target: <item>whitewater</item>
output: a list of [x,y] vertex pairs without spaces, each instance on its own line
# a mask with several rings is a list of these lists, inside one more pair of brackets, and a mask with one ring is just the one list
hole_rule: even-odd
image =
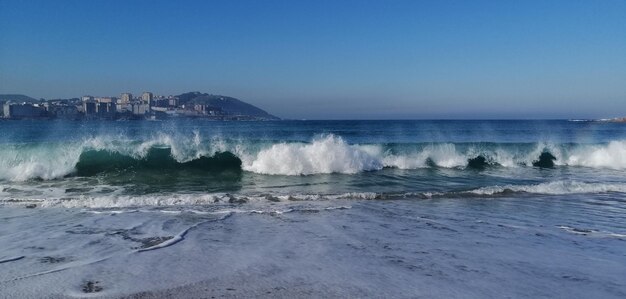
[[210,297],[418,297],[453,298],[516,297],[625,298],[626,261],[626,125],[617,123],[552,120],[512,121],[294,121],[228,122],[183,119],[160,121],[0,121],[0,297],[40,298],[95,297],[113,298]]
[[[180,136],[163,133],[158,133],[143,140],[130,140],[124,136],[100,135],[73,142],[31,144],[25,143],[0,145],[0,179],[11,181],[25,181],[31,179],[53,180],[76,174],[79,167],[95,167],[94,171],[106,172],[106,165],[112,161],[122,160],[117,170],[151,162],[158,164],[169,162],[174,167],[181,167],[202,159],[218,159],[226,154],[232,157],[232,165],[222,165],[226,168],[231,167],[258,174],[281,175],[306,175],[340,173],[345,174],[355,174],[366,171],[376,171],[384,168],[413,169],[436,167],[461,169],[492,166],[507,167],[531,167],[539,161],[542,153],[548,153],[554,157],[553,164],[557,166],[574,166],[618,170],[626,168],[626,140],[615,140],[601,144],[558,144],[546,142],[509,144],[483,143],[349,144],[342,137],[331,134],[322,134],[314,137],[308,142],[274,142],[250,140],[229,140],[221,136],[210,136],[204,140],[199,131],[194,131],[192,136]],[[481,159],[480,164],[470,163],[477,158]],[[157,150],[166,151],[160,155],[154,154]]]

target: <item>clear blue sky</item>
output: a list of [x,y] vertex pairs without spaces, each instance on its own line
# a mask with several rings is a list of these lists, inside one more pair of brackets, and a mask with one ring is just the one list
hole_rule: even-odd
[[188,91],[199,91],[235,96],[285,118],[553,118],[608,117],[626,115],[626,0],[579,1],[417,1],[319,1],[173,1],[22,1],[0,0],[0,93],[21,93],[40,98],[77,97],[83,95],[116,95],[128,91],[135,93],[147,90],[160,94],[176,94]]

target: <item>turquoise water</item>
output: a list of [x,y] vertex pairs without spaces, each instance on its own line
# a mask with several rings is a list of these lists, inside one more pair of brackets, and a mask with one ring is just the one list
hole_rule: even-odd
[[212,202],[225,195],[250,198],[271,198],[277,196],[297,198],[324,197],[346,197],[363,198],[497,196],[504,192],[562,194],[576,193],[623,192],[626,188],[623,171],[626,166],[626,125],[613,123],[553,121],[334,121],[220,122],[189,120],[156,122],[140,121],[99,122],[0,121],[0,168],[1,200],[40,201],[52,205],[62,199],[75,205],[100,205],[99,200],[110,200],[118,196],[135,196],[126,205],[141,205],[140,196],[154,198],[174,195],[198,204],[198,194]]

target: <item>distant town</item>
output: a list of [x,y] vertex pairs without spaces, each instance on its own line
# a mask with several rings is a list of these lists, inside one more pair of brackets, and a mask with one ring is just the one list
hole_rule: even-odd
[[151,92],[144,92],[136,96],[130,93],[121,93],[119,97],[101,97],[86,95],[79,98],[43,100],[38,100],[22,95],[0,95],[1,115],[2,119],[55,119],[78,120],[113,120],[126,119],[130,120],[151,119],[161,119],[182,117],[191,118],[201,118],[213,120],[272,120],[278,118],[252,105],[231,97],[195,92],[186,93],[176,96],[171,95],[167,96],[155,95]]

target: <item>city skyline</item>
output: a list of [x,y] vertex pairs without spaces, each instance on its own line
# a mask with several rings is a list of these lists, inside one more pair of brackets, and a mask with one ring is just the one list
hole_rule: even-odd
[[284,118],[334,119],[341,118],[598,118],[623,116],[626,112],[626,27],[626,3],[619,1],[586,2],[582,1],[519,2],[405,1],[390,2],[330,1],[270,1],[258,2],[236,1],[191,1],[181,4],[164,1],[57,1],[0,1],[0,93],[19,93],[38,98],[68,98],[87,94],[114,95],[127,91],[133,93],[151,90],[157,94],[175,94],[198,91],[231,96],[254,104]]

